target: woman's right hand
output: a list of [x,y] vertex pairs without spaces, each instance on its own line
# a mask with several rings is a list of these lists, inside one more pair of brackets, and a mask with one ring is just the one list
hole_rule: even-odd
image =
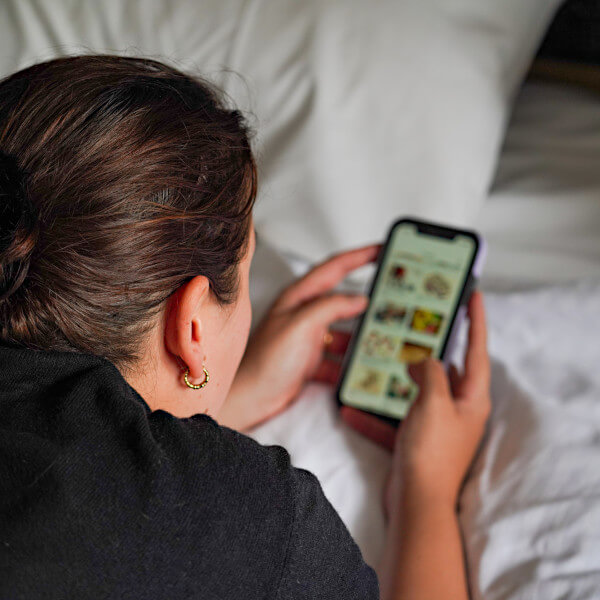
[[384,497],[384,507],[388,516],[395,510],[412,506],[416,508],[431,503],[455,508],[462,483],[481,440],[490,411],[490,368],[483,298],[480,292],[473,292],[468,309],[470,319],[469,338],[463,373],[452,367],[448,378],[440,360],[429,359],[409,367],[409,372],[419,386],[419,394],[405,419],[397,431],[376,417],[349,407],[342,407],[342,416],[347,423],[376,442],[393,449],[394,455]]

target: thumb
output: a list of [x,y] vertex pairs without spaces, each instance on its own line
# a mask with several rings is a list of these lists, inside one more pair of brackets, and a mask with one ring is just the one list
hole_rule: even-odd
[[408,366],[408,373],[420,389],[417,398],[417,402],[422,401],[428,401],[432,399],[444,399],[451,398],[450,385],[443,364],[438,360],[432,358],[428,358],[418,363],[413,363]]

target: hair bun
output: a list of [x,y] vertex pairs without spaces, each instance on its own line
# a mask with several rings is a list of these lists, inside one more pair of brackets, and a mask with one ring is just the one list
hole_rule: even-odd
[[31,255],[35,247],[38,235],[37,216],[34,208],[26,192],[26,178],[24,173],[19,167],[16,159],[12,156],[0,151],[0,300],[5,300],[20,287],[28,273]]

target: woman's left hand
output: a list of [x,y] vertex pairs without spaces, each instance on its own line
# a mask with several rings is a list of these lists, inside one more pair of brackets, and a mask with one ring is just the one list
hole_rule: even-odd
[[[364,311],[368,304],[368,298],[361,294],[331,292],[350,272],[376,259],[382,246],[375,244],[337,254],[319,264],[302,277],[287,287],[272,304],[250,339],[227,399],[216,418],[221,424],[239,430],[248,429],[282,411],[297,395],[309,379],[335,384],[339,376],[341,361],[324,357],[324,350],[342,357],[348,345],[349,334],[338,331],[330,331],[329,326],[336,321],[354,317]],[[329,333],[330,340],[326,347],[325,336]]]

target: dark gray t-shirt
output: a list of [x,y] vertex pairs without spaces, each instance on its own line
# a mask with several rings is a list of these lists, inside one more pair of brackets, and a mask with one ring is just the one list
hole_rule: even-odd
[[377,578],[326,497],[316,477],[308,471],[291,467],[289,454],[280,446],[264,446],[202,414],[181,420],[161,410],[153,412],[109,361],[90,355],[56,352],[40,352],[1,344],[0,355],[0,598],[57,599],[119,598],[170,599],[374,599],[379,597]]

